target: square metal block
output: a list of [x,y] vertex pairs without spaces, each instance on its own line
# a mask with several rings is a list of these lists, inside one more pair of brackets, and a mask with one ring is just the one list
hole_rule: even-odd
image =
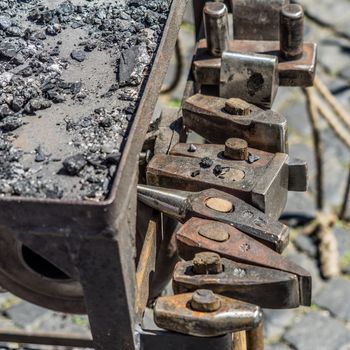
[[224,52],[222,58],[220,77],[220,97],[229,98],[235,97],[264,108],[270,109],[276,95],[279,83],[278,70],[278,61],[275,56],[256,54],[249,54],[234,52]]

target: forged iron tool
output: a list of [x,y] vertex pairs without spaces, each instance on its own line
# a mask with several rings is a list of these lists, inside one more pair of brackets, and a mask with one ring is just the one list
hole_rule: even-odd
[[234,332],[256,328],[262,320],[262,313],[260,307],[219,295],[214,294],[211,290],[200,289],[192,293],[181,294],[173,296],[162,297],[158,298],[154,309],[154,320],[157,326],[168,330],[200,337],[212,337]]
[[260,211],[238,198],[224,192],[213,189],[209,189],[196,193],[189,192],[143,185],[138,185],[138,200],[151,207],[179,220],[182,224],[192,217],[198,217],[216,220],[222,222],[227,223],[240,230],[257,239],[264,244],[281,253],[289,241],[289,228],[285,225],[269,217]]
[[[301,86],[303,87],[312,86],[315,75],[317,60],[317,45],[314,43],[304,43],[303,39],[304,17],[304,13],[302,7],[296,4],[285,5],[280,12],[280,39],[275,41],[241,40],[236,39],[228,41],[228,49],[223,53],[222,57],[215,57],[208,51],[206,39],[202,39],[198,44],[193,66],[193,71],[196,83],[200,85],[221,85],[220,92],[226,97],[230,92],[227,90],[237,86],[238,77],[250,85],[250,92],[255,94],[260,91],[256,74],[261,74],[263,73],[268,61],[258,58],[262,54],[267,55],[277,60],[278,79],[273,81],[275,85],[271,85],[271,76],[268,80],[271,87],[270,94],[270,98],[274,96],[276,85],[283,86]],[[253,69],[249,72],[244,69],[247,64]],[[240,96],[233,96],[239,92],[231,90],[231,97],[238,97]],[[261,83],[260,89],[264,86],[266,94],[265,83],[260,78]],[[225,37],[229,34],[220,32],[221,37]],[[272,61],[270,67],[270,75],[272,71]],[[256,56],[252,55],[251,53],[259,54]],[[242,54],[244,54],[244,60],[242,60]]]
[[249,146],[258,149],[269,152],[280,152],[287,153],[288,149],[287,140],[287,120],[281,115],[271,110],[265,111],[254,105],[237,98],[228,99],[198,94],[197,94],[186,99],[183,105],[183,117],[184,125],[202,136],[211,143],[225,143],[226,140],[232,137],[242,138],[248,142]]
[[[183,156],[202,159],[206,157],[215,160],[225,160],[229,166],[233,167],[238,164],[241,164],[253,168],[258,172],[260,170],[263,172],[266,166],[274,159],[275,155],[274,153],[265,152],[254,148],[248,147],[248,144],[245,140],[237,138],[231,138],[225,141],[225,145],[217,144],[194,144],[178,143],[170,150],[170,155]],[[307,190],[308,171],[306,162],[297,158],[292,158],[288,157],[288,191],[298,191],[302,192]],[[192,151],[194,147],[196,151]]]
[[258,305],[261,307],[275,309],[295,308],[300,305],[298,277],[294,274],[263,267],[239,263],[228,259],[222,258],[216,253],[209,252],[197,253],[192,261],[179,261],[175,268],[173,276],[173,288],[176,294],[191,292],[197,289],[209,289],[216,293],[233,298]]
[[310,306],[311,302],[311,275],[304,269],[277,253],[240,231],[230,225],[210,220],[206,220],[198,218],[192,218],[179,229],[176,235],[179,256],[186,260],[194,260],[195,254],[206,251],[214,252],[218,254],[222,257],[237,262],[264,267],[293,274],[297,276],[299,285],[299,299],[300,305]]
[[[157,155],[148,163],[146,178],[149,185],[194,192],[214,188],[231,194],[252,205],[272,218],[278,219],[285,207],[289,189],[298,190],[306,190],[306,166],[302,167],[291,165],[291,176],[294,182],[289,185],[289,158],[287,154],[279,153],[273,154],[252,151],[251,161],[228,159],[220,156],[221,150],[219,145],[207,145],[199,146],[191,145],[198,149],[208,148],[206,157],[202,158],[191,157],[175,150],[171,152],[179,155]],[[258,161],[253,161],[260,156]],[[215,153],[218,148],[219,152]]]

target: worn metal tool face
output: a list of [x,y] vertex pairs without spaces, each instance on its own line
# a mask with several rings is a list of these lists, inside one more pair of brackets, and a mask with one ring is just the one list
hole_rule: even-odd
[[215,220],[229,224],[246,233],[278,252],[282,252],[289,242],[289,228],[285,225],[275,220],[238,198],[224,192],[213,189],[209,189],[198,193],[194,193],[176,190],[143,185],[138,185],[138,199],[145,204],[175,218],[184,223],[192,217],[198,217]]
[[235,97],[264,108],[270,109],[274,101],[278,88],[279,83],[278,78],[278,71],[277,67],[278,61],[276,57],[269,55],[225,51],[222,55],[221,61],[220,78],[220,97],[229,98]]
[[[232,109],[227,109],[228,105],[232,100],[199,94],[197,94],[187,99],[183,105],[183,119],[186,126],[200,135],[212,143],[224,144],[228,138],[236,137],[241,138],[247,141],[250,147],[260,149],[269,152],[280,152],[287,153],[287,124],[286,120],[282,115],[270,110],[265,111],[251,104],[241,111],[245,115],[234,114]],[[237,99],[234,103],[237,103]]]
[[299,290],[299,286],[297,276],[293,274],[263,267],[239,263],[221,257],[222,268],[222,272],[215,274],[197,274],[194,270],[194,261],[181,261],[176,265],[173,276],[173,287],[176,294],[190,292],[199,289],[209,289],[219,294],[258,305],[264,308],[280,309],[289,308],[295,308],[300,305]]
[[288,191],[288,167],[287,162],[288,158],[287,154],[277,153],[267,165],[267,166],[260,169],[249,164],[239,161],[238,162],[205,158],[201,159],[167,155],[156,155],[149,164],[147,170],[147,183],[150,185],[190,191],[194,192],[212,188],[218,189],[233,195],[243,200],[259,209],[272,218],[278,219],[284,208],[286,203]]
[[[262,318],[262,313],[260,307],[240,301],[235,300],[222,296],[216,295],[207,290],[200,290],[194,293],[189,293],[163,297],[158,298],[154,310],[154,320],[157,325],[162,328],[173,331],[190,335],[202,337],[212,337],[243,330],[248,330],[257,327]],[[195,311],[193,305],[193,301],[200,304],[206,304],[212,307],[216,304],[212,311]]]
[[[254,168],[256,172],[262,171],[262,175],[266,168],[276,155],[273,153],[265,152],[258,149],[248,147],[246,151],[247,155],[246,159],[242,160],[233,159],[227,146],[227,141],[225,146],[220,144],[194,144],[178,143],[172,148],[169,154],[179,156],[183,156],[201,159],[207,157],[213,160],[225,160],[229,166],[234,166],[238,164],[241,164],[251,168]],[[297,158],[288,158],[288,191],[298,191],[302,192],[307,190],[308,180],[308,170],[306,162]],[[225,155],[229,152],[228,156]]]
[[[229,40],[229,51],[242,53],[253,52],[261,54],[266,54],[275,56],[278,60],[277,68],[279,77],[279,86],[300,86],[305,87],[312,86],[315,75],[317,62],[317,45],[313,43],[304,43],[303,48],[303,55],[298,59],[288,60],[283,57],[280,51],[280,41],[265,41],[243,40]],[[220,83],[220,73],[222,62],[221,58],[213,57],[208,54],[206,40],[202,39],[198,44],[198,48],[193,65],[193,71],[196,83],[203,85],[214,85],[218,86]]]
[[231,0],[231,2],[233,16],[234,34],[237,39],[254,40],[279,40],[280,16],[280,12],[283,6],[289,3],[289,0]]
[[214,252],[225,258],[235,261],[269,268],[294,274],[298,277],[300,300],[300,304],[309,306],[311,302],[311,277],[309,273],[299,266],[253,239],[228,224],[196,218],[192,218],[184,224],[176,234],[179,254],[183,259],[188,260],[193,259],[196,253],[207,251]]

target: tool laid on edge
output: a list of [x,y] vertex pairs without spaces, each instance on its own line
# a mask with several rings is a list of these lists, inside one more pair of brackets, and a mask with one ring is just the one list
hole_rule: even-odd
[[191,218],[177,231],[176,235],[178,251],[180,257],[186,260],[192,260],[197,253],[208,251],[217,253],[222,257],[236,262],[259,266],[290,273],[296,275],[298,279],[300,305],[310,306],[311,302],[311,274],[285,257],[277,253],[240,231],[230,225],[215,221],[198,218]]
[[138,184],[138,200],[149,206],[170,216],[175,218],[183,223],[193,217],[198,217],[220,221],[231,225],[251,236],[278,252],[282,252],[289,242],[289,228],[285,225],[275,220],[238,198],[224,192],[214,189],[210,189],[196,193],[150,186]]
[[287,121],[282,115],[271,110],[265,111],[254,105],[237,98],[228,99],[211,96],[196,94],[186,99],[182,108],[184,125],[197,133],[212,143],[219,143],[223,144],[228,138],[235,137],[245,139],[251,147],[270,152],[278,152],[287,153],[288,149],[287,140]]
[[211,337],[234,332],[256,328],[262,320],[262,312],[260,307],[220,295],[214,294],[211,290],[199,289],[192,293],[180,294],[172,296],[159,297],[154,308],[154,321],[159,327],[190,335],[202,337]]
[[229,297],[247,302],[252,303],[264,308],[278,309],[293,308],[300,306],[299,289],[298,277],[294,274],[264,267],[240,263],[221,257],[217,254],[212,252],[202,252],[195,255],[193,260],[189,261],[182,261],[178,262],[174,270],[173,279],[173,289],[176,294],[190,292],[201,288],[209,289],[216,293]]
[[[263,174],[270,161],[274,160],[275,154],[262,151],[254,148],[248,147],[248,144],[245,140],[237,138],[231,138],[225,141],[225,145],[217,144],[193,144],[179,143],[173,146],[170,152],[171,155],[192,157],[193,158],[203,158],[207,157],[213,160],[225,160],[228,166],[234,166],[240,163],[256,169],[257,172],[261,170]],[[288,157],[288,190],[302,192],[307,190],[308,180],[308,170],[306,162],[298,158],[292,158]]]
[[[193,192],[214,188],[231,194],[243,200],[259,209],[272,218],[278,219],[282,212],[286,204],[288,191],[289,169],[288,162],[289,158],[287,154],[281,153],[275,153],[264,165],[260,167],[246,161],[221,159],[215,155],[212,159],[208,157],[200,158],[193,158],[186,156],[165,155],[161,154],[154,156],[148,165],[146,177],[149,185],[185,190]],[[301,166],[301,175],[306,174]]]
[[[221,37],[221,42],[226,41],[222,47],[228,48],[218,57],[213,55],[207,48],[212,46],[211,42],[215,36],[211,35],[199,42],[193,64],[193,72],[195,80],[198,85],[213,85],[220,86],[220,96],[227,97],[237,97],[244,98],[248,101],[266,107],[271,107],[278,86],[300,86],[305,87],[313,85],[317,62],[317,45],[313,43],[303,43],[304,14],[302,7],[296,4],[291,4],[283,7],[280,12],[280,41],[238,40],[226,40],[229,34],[224,32],[225,27],[215,35]],[[207,28],[214,20],[204,16],[208,23]],[[207,3],[206,7],[213,7],[212,3]],[[258,100],[263,96],[266,100]],[[227,11],[220,11],[226,15]],[[274,77],[277,72],[278,78]],[[215,30],[214,26],[210,32]],[[220,5],[225,8],[224,4]]]

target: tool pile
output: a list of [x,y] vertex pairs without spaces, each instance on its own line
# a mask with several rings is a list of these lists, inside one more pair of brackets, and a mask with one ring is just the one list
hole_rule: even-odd
[[[289,240],[289,229],[278,220],[286,205],[288,191],[307,191],[307,167],[305,161],[291,158],[288,154],[286,118],[270,109],[279,86],[312,86],[316,65],[316,44],[303,42],[303,24],[304,16],[302,7],[287,1],[255,2],[232,0],[230,4],[233,10],[234,38],[229,38],[228,7],[222,2],[206,2],[203,11],[205,38],[199,41],[192,66],[192,76],[189,80],[181,110],[174,116],[163,114],[152,156],[145,170],[145,184],[138,184],[138,198],[140,202],[182,223],[176,234],[177,252],[181,260],[176,265],[172,276],[174,296],[158,297],[154,309],[155,324],[164,329],[198,337],[213,337],[234,332],[246,331],[255,332],[262,320],[262,308],[284,309],[311,305],[311,276],[307,271],[281,255]],[[207,141],[203,144],[186,143],[188,130],[195,132]],[[248,349],[263,349],[262,339],[255,339]],[[257,17],[262,13],[267,13],[268,23],[261,23]],[[249,6],[254,2],[254,12]],[[259,30],[252,30],[256,23]],[[249,26],[246,17],[250,18]]]
[[108,195],[141,94],[143,85],[163,31],[170,5],[169,1],[141,1],[121,0],[110,2],[98,0],[94,1],[66,0],[53,2],[48,0],[0,1],[0,157],[1,161],[0,182],[0,195],[7,196],[103,200]]

